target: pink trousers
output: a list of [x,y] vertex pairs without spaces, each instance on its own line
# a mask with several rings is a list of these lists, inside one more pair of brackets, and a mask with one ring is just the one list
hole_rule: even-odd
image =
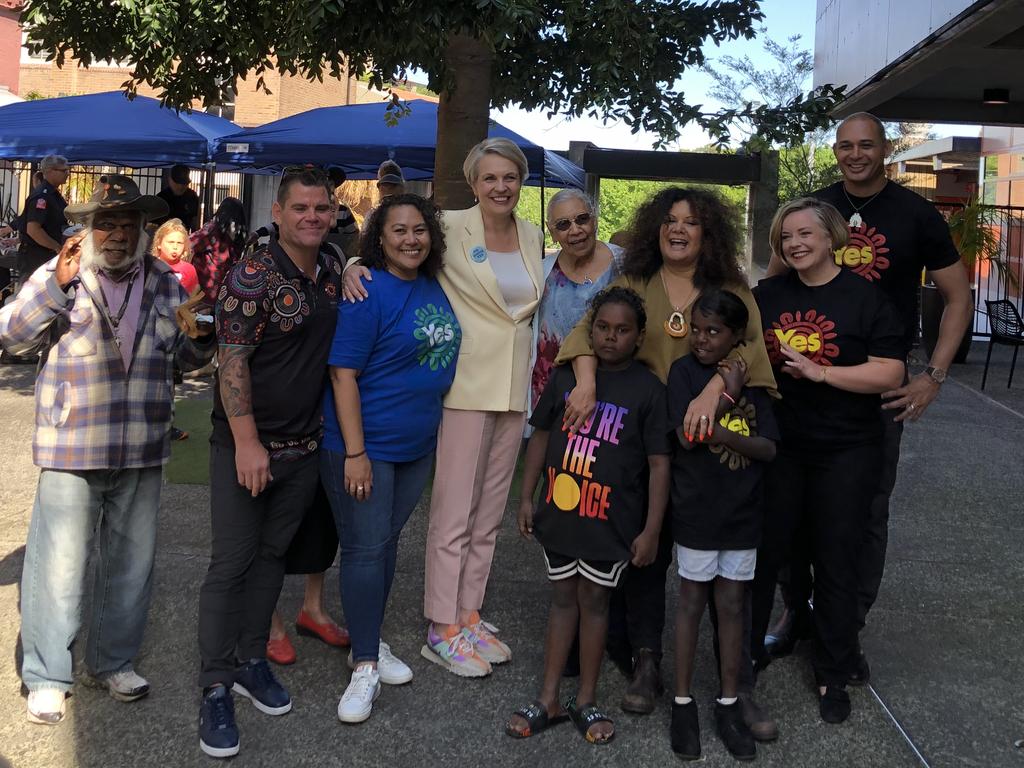
[[441,624],[458,623],[459,610],[479,610],[482,606],[493,557],[496,537],[500,527],[522,438],[526,413],[473,411],[444,408],[439,432],[426,547],[424,613],[429,620]]

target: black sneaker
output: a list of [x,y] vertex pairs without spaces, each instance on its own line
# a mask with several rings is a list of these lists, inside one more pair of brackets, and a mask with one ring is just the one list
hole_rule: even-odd
[[685,760],[696,760],[701,758],[701,748],[698,709],[695,701],[691,700],[688,704],[680,704],[673,702],[670,732],[670,739],[671,747],[676,756]]
[[858,650],[854,668],[850,673],[847,681],[849,685],[858,686],[867,685],[870,681],[870,668],[865,655],[862,650]]
[[202,697],[199,722],[200,747],[203,752],[212,757],[221,758],[235,756],[239,751],[239,734],[235,721],[233,699],[230,692],[223,686],[219,685],[214,687]]
[[733,757],[740,760],[753,760],[756,755],[756,747],[754,738],[744,721],[740,704],[738,700],[726,706],[716,701],[715,708],[715,715],[717,732],[724,745]]
[[289,693],[277,680],[265,659],[253,659],[236,669],[233,691],[250,699],[258,710],[269,715],[283,715],[291,710],[292,704]]
[[851,704],[849,695],[845,689],[835,686],[827,686],[824,694],[820,696],[819,709],[822,720],[831,724],[838,724],[843,722],[849,717],[851,710]]

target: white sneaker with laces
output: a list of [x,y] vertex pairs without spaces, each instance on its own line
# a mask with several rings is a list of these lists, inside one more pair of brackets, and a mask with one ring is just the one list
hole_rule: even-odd
[[136,673],[131,666],[121,671],[114,673],[97,681],[102,686],[107,687],[112,698],[124,702],[130,702],[135,701],[147,695],[151,689],[148,681]]
[[[413,678],[413,671],[406,663],[394,656],[389,645],[385,641],[380,641],[378,653],[378,663],[377,670],[381,684],[400,685],[410,682]],[[355,669],[356,665],[353,659],[352,653],[350,650],[347,662],[350,669]]]
[[27,703],[27,717],[29,722],[47,725],[56,725],[63,719],[65,712],[65,691],[52,688],[29,691]]
[[349,684],[338,705],[338,717],[340,721],[348,723],[359,723],[368,719],[371,713],[373,702],[380,696],[381,688],[378,672],[368,665],[361,665],[353,672]]

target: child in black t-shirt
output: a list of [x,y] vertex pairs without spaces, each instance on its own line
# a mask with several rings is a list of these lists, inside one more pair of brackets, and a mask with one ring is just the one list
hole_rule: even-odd
[[[735,294],[721,289],[704,292],[696,303],[691,320],[691,353],[673,363],[668,377],[669,424],[676,429],[679,444],[673,458],[671,503],[673,532],[681,581],[676,620],[676,692],[670,734],[672,748],[682,759],[699,759],[701,751],[697,706],[690,695],[698,630],[712,582],[718,623],[721,692],[715,708],[718,735],[736,758],[749,759],[755,756],[755,742],[742,717],[737,688],[742,651],[744,590],[754,575],[763,514],[762,476],[765,464],[775,458],[777,434],[769,396],[762,388],[745,388],[743,362],[724,359],[742,341],[749,318],[747,308]],[[681,427],[689,402],[700,394],[717,373],[727,383],[716,415],[721,426],[699,443]]]
[[[610,595],[627,565],[646,566],[655,558],[669,484],[669,447],[664,388],[655,375],[633,359],[647,323],[642,299],[632,290],[615,286],[597,294],[591,302],[591,341],[598,364],[596,379],[597,406],[592,418],[577,432],[561,430],[566,397],[576,384],[570,365],[555,368],[529,422],[535,427],[526,452],[518,524],[521,535],[541,542],[553,591],[546,639],[543,687],[538,699],[514,712],[505,728],[508,735],[523,739],[570,718],[590,743],[605,744],[615,736],[612,721],[596,704],[596,686],[605,646]],[[562,672],[579,626],[580,670],[578,693],[563,706],[557,699]],[[534,513],[533,495],[543,473],[544,484]]]

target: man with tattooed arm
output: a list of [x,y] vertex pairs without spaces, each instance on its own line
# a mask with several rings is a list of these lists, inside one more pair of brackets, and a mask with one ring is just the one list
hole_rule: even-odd
[[271,617],[282,586],[285,553],[315,493],[318,481],[318,451],[322,436],[321,404],[327,373],[327,358],[335,328],[342,267],[331,251],[319,248],[334,220],[333,186],[319,169],[305,168],[283,175],[272,214],[279,234],[231,267],[219,288],[215,323],[219,346],[210,463],[212,544],[210,566],[201,590],[199,610],[200,684],[203,690],[199,726],[201,751],[215,757],[228,757],[239,752],[239,733],[235,724],[232,691],[251,700],[255,708],[268,715],[283,715],[291,710],[291,698],[267,665],[266,650]]

